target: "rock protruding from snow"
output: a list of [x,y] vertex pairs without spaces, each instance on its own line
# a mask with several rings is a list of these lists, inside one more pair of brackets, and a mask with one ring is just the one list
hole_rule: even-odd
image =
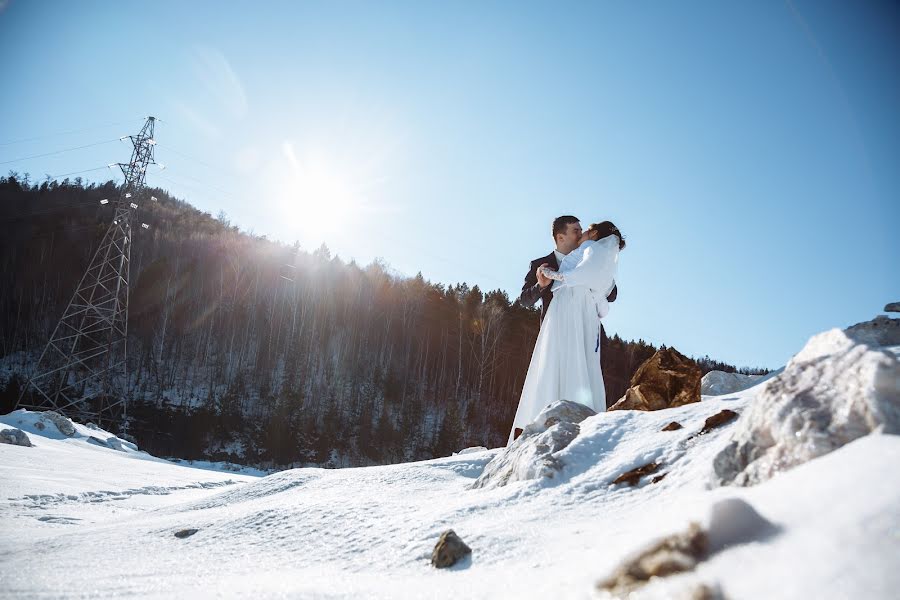
[[692,570],[701,561],[707,556],[708,548],[707,536],[697,523],[692,523],[687,531],[669,536],[659,541],[625,561],[607,578],[597,583],[597,588],[610,594],[615,597],[627,597],[655,577],[664,577]]
[[450,567],[466,556],[471,554],[471,550],[453,530],[448,530],[442,533],[432,553],[431,564],[437,568],[445,568]]
[[886,433],[900,434],[900,363],[894,355],[880,347],[900,344],[900,320],[879,318],[844,330],[836,329],[814,336],[788,364],[783,373],[768,382],[737,422],[731,443],[714,458],[714,471],[721,484],[751,485],[768,479],[776,473],[823,455],[878,429]]
[[74,424],[67,418],[52,410],[41,412],[40,421],[48,421],[54,425],[60,433],[67,437],[71,437],[75,435],[76,430]]
[[661,465],[655,462],[652,462],[630,470],[618,476],[612,481],[612,485],[616,485],[626,483],[632,487],[636,486],[644,476],[657,472]]
[[893,303],[888,303],[884,308],[885,313],[886,312],[900,312],[900,302],[891,302]]
[[175,532],[174,535],[176,538],[183,539],[189,537],[193,535],[199,531],[199,529],[193,528],[183,529]]
[[623,397],[607,410],[638,410],[651,411],[680,406],[700,401],[701,387],[700,381],[702,372],[699,366],[673,348],[665,348],[658,351],[640,366],[631,379],[630,386]]
[[514,481],[527,480],[554,476],[563,466],[555,454],[567,447],[580,431],[578,424],[586,418],[596,414],[591,408],[575,402],[560,400],[546,407],[533,422],[527,425],[520,436],[486,465],[481,475],[472,485],[472,488],[493,488],[502,486]]
[[27,447],[31,447],[32,445],[30,440],[26,433],[16,428],[9,428],[0,431],[0,443],[3,443]]
[[729,409],[723,409],[723,410],[711,416],[706,419],[702,428],[698,435],[703,435],[714,429],[730,422],[734,419],[738,417],[739,414]]
[[717,396],[719,395],[736,393],[750,388],[757,384],[766,375],[748,375],[737,373],[729,373],[715,370],[709,372],[702,377],[700,394],[705,395]]

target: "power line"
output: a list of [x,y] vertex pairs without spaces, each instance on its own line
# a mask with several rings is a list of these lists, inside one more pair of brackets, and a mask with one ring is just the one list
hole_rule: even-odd
[[0,142],[0,146],[12,145],[13,144],[22,143],[64,135],[86,132],[108,127],[126,124],[130,124],[138,119],[130,119],[125,121],[121,121],[103,124],[85,128],[35,136],[35,137]]
[[163,145],[158,145],[165,150],[170,151],[183,157],[196,162],[209,168],[220,172],[229,176],[234,177],[233,173],[203,160],[193,157],[174,148],[168,144]]
[[103,169],[107,169],[109,168],[108,164],[103,166],[89,169],[54,175],[47,175],[51,179],[55,179],[72,175],[90,172],[99,170]]
[[198,183],[194,184],[175,180],[170,177],[164,176],[158,173],[148,173],[151,175],[176,184],[194,188],[197,189],[202,189],[209,188],[238,199],[240,199],[236,194],[209,184],[199,179],[183,174],[176,174],[180,177],[186,177],[193,180]]
[[55,151],[46,153],[28,156],[0,162],[0,165],[8,164],[36,158],[39,158],[62,153],[96,146],[119,141],[120,137],[115,139],[102,141],[84,145]]

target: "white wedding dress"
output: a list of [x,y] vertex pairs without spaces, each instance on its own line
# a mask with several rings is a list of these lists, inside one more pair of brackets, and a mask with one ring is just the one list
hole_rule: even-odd
[[586,241],[564,259],[558,271],[564,280],[554,282],[552,289],[554,295],[542,324],[528,370],[507,445],[512,444],[515,428],[524,428],[549,404],[562,399],[581,403],[598,412],[605,412],[606,402],[599,351],[600,319],[608,314],[609,306],[606,297],[614,285],[617,267],[619,237],[612,235],[595,242]]

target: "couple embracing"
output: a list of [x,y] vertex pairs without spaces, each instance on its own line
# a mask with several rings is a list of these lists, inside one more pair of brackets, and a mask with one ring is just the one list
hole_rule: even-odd
[[579,220],[572,216],[561,216],[554,220],[552,230],[556,249],[547,256],[532,262],[519,300],[529,307],[542,299],[541,325],[508,442],[512,443],[525,427],[549,404],[562,399],[584,404],[598,413],[606,410],[606,400],[600,360],[601,320],[609,313],[609,304],[615,300],[617,293],[615,281],[619,251],[625,247],[624,237],[613,223],[606,221],[594,224],[583,232]]

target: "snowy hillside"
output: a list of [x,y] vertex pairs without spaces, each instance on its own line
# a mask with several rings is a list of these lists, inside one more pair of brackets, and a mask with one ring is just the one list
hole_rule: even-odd
[[[665,536],[686,532],[693,521],[709,540],[709,552],[683,572],[653,579],[636,590],[630,598],[893,598],[900,584],[896,563],[900,552],[900,489],[895,474],[900,455],[900,383],[896,324],[880,324],[889,334],[835,330],[814,338],[777,377],[740,392],[704,397],[700,403],[654,412],[618,411],[592,416],[580,423],[577,437],[553,455],[554,474],[475,489],[473,485],[491,460],[508,457],[504,449],[482,450],[424,462],[340,470],[298,469],[261,477],[191,468],[155,459],[106,433],[79,426],[70,437],[51,424],[37,429],[38,415],[20,412],[0,417],[0,428],[17,427],[28,435],[33,447],[0,444],[0,593],[6,597],[215,597],[286,596],[309,598],[618,598],[596,587],[630,556]],[[436,540],[447,529],[455,530],[473,553],[450,569],[436,569],[429,563]],[[652,462],[659,466],[654,478],[640,478],[635,486],[612,483],[619,475]],[[699,436],[706,419],[726,409],[741,415]],[[674,420],[683,428],[663,431]]]

